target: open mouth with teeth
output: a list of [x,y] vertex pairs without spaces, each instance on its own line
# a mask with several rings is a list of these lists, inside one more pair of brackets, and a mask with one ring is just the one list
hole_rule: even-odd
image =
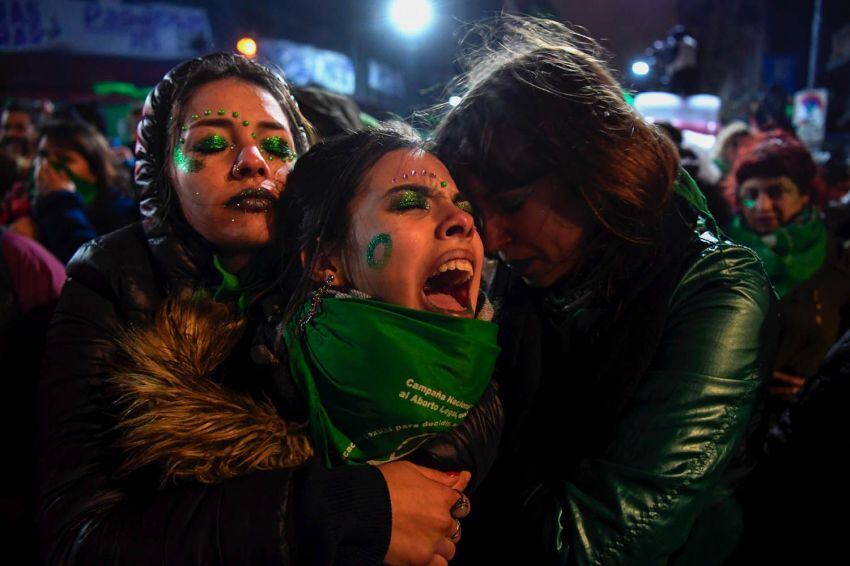
[[447,314],[472,316],[472,303],[470,293],[474,272],[472,262],[466,259],[453,259],[443,263],[426,279],[423,292],[427,304],[430,310]]

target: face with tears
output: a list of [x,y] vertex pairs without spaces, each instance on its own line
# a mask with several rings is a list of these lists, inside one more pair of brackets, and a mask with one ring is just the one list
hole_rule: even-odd
[[[399,149],[383,155],[366,174],[348,208],[351,218],[349,233],[344,246],[328,260],[333,267],[334,284],[351,286],[379,300],[418,310],[427,310],[452,316],[473,317],[476,309],[483,261],[483,244],[475,226],[470,203],[459,191],[443,163],[431,154],[418,149]],[[327,276],[316,272],[317,278]]]
[[191,226],[216,247],[223,258],[247,254],[268,243],[273,233],[274,205],[284,188],[295,159],[294,143],[289,121],[275,98],[260,86],[234,78],[212,81],[197,88],[175,120],[174,146],[169,172],[184,215]]

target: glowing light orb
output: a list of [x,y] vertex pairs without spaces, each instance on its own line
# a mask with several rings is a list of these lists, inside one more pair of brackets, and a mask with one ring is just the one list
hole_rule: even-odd
[[257,44],[255,40],[249,37],[244,37],[239,39],[236,46],[238,52],[248,58],[252,58],[256,55],[257,51]]
[[631,66],[632,73],[638,76],[644,76],[648,74],[650,70],[648,63],[644,61],[637,61]]
[[390,20],[393,24],[401,33],[411,36],[417,35],[424,31],[431,23],[433,19],[433,5],[427,0],[393,0],[389,6],[389,12]]

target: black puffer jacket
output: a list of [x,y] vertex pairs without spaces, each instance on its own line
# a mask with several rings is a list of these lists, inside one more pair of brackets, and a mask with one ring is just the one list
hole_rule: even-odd
[[[139,131],[136,172],[142,221],[85,244],[68,264],[68,278],[50,327],[40,397],[39,459],[36,480],[39,547],[47,564],[283,564],[380,563],[389,545],[391,518],[389,495],[381,473],[370,465],[327,470],[312,462],[302,467],[261,471],[211,484],[188,480],[161,486],[156,465],[125,476],[116,473],[127,455],[118,449],[117,414],[124,403],[110,381],[118,351],[114,338],[127,329],[147,327],[166,298],[187,296],[196,288],[216,285],[211,246],[184,221],[178,210],[165,211],[161,176],[174,84],[182,80],[191,61],[170,72],[149,96]],[[223,382],[252,397],[264,397],[265,370],[249,362],[250,322],[249,328],[220,368],[220,374],[236,376]]]

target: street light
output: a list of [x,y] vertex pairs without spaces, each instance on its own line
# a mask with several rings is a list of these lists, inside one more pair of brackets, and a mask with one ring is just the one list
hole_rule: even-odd
[[650,65],[646,62],[641,60],[633,63],[631,67],[632,73],[637,76],[644,76],[648,74],[650,70]]
[[390,19],[393,24],[399,31],[405,35],[412,36],[417,35],[424,31],[431,23],[433,19],[433,7],[430,1],[426,0],[393,0],[389,6],[389,13]]
[[238,52],[250,59],[254,58],[257,52],[257,44],[255,40],[249,37],[244,37],[239,39],[236,46]]

